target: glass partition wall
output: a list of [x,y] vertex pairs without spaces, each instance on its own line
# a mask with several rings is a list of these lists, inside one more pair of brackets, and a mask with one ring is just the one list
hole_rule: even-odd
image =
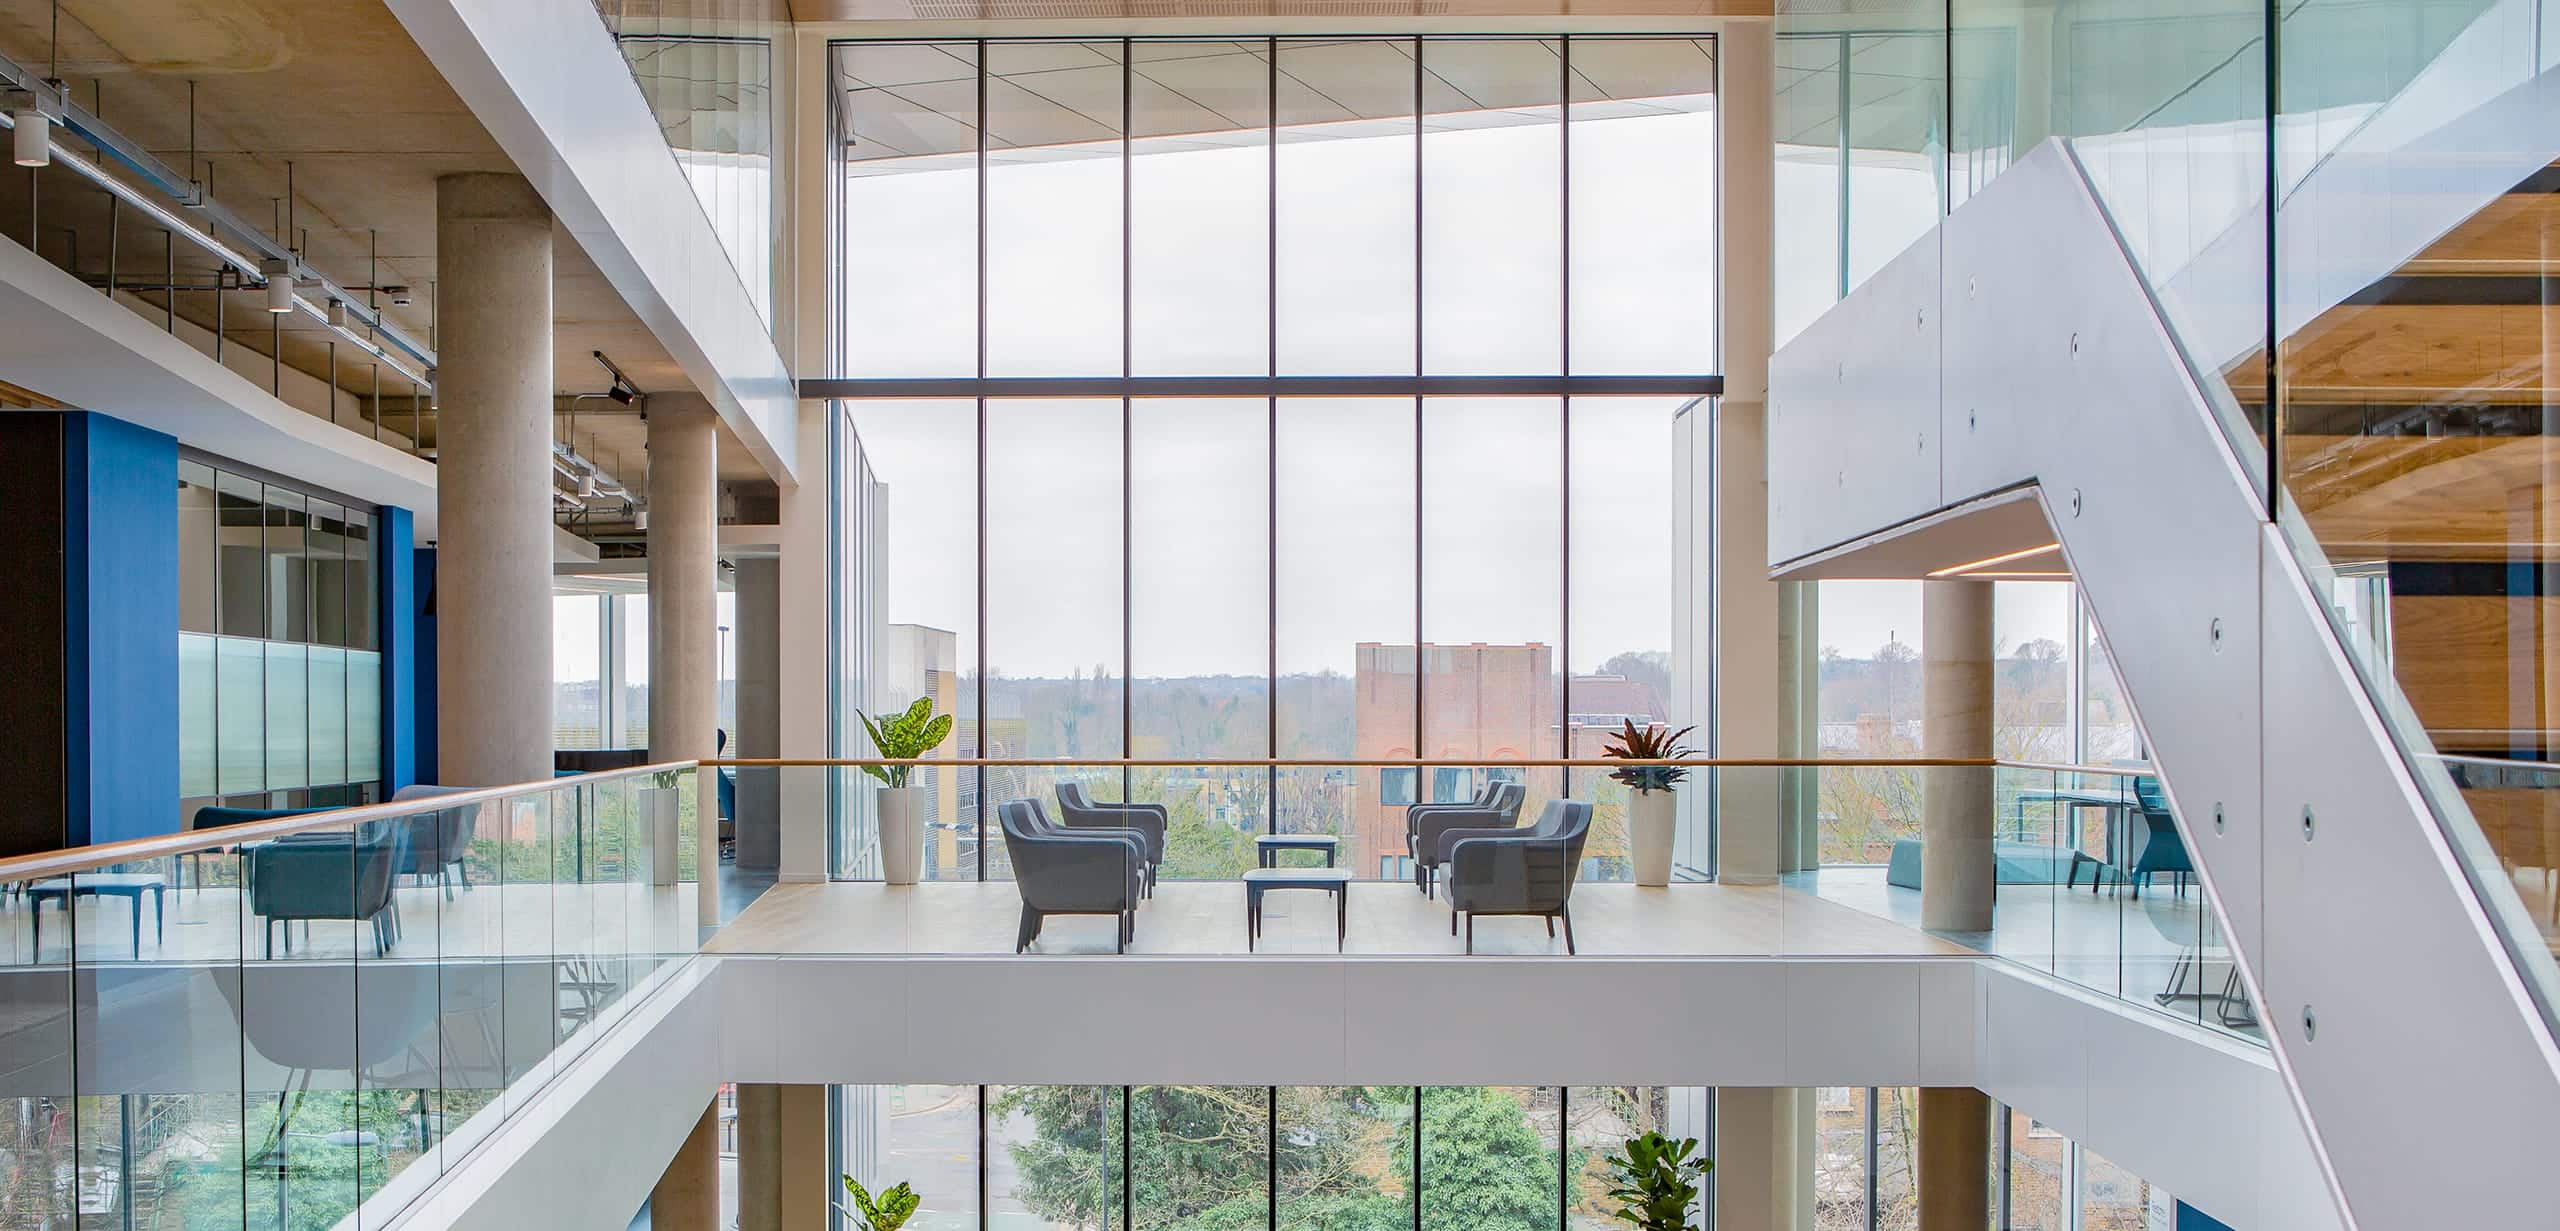
[[[1096,798],[1163,802],[1176,832],[1164,876],[1224,879],[1254,866],[1254,833],[1335,834],[1357,876],[1408,877],[1401,816],[1407,802],[1466,799],[1497,778],[1596,802],[1593,874],[1626,876],[1622,787],[1503,762],[1595,754],[1620,722],[1694,724],[1672,685],[1703,636],[1676,623],[1673,538],[1688,441],[1674,426],[1715,394],[1715,56],[1711,39],[1663,36],[853,41],[833,46],[830,127],[839,269],[837,452],[857,461],[865,554],[840,596],[839,653],[876,667],[839,691],[839,755],[868,755],[853,717],[930,695],[958,720],[950,755],[1057,759],[1061,766],[937,772],[927,878],[1005,877],[986,802],[1050,794],[1071,777]],[[1195,757],[1439,761],[1400,768],[1074,769],[1066,761]],[[835,813],[838,875],[874,874],[864,786],[849,777]]]

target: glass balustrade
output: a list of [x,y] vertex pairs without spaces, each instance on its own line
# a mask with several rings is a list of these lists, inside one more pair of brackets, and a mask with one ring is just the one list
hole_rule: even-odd
[[386,1225],[646,995],[661,970],[699,948],[699,890],[688,859],[656,857],[670,841],[691,847],[693,769],[593,774],[547,784],[200,829],[127,863],[84,864],[78,851],[0,861],[0,1018],[0,1181],[12,1225],[266,1228],[295,1231]]

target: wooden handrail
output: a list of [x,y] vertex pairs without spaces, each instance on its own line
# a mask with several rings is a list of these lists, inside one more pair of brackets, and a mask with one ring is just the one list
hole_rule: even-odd
[[539,792],[649,774],[693,769],[697,762],[679,761],[591,772],[518,785],[469,789],[414,799],[355,806],[122,841],[0,859],[0,883],[39,880],[145,860],[274,839],[298,833],[346,828],[359,824],[477,805]]
[[706,767],[729,768],[910,766],[919,767],[1119,768],[1411,768],[1416,767],[1567,768],[1679,767],[1684,768],[1839,768],[1881,766],[1993,768],[2004,763],[1985,758],[1819,759],[1787,758],[1728,758],[1650,759],[1592,758],[1330,758],[1111,758],[929,757],[923,758],[707,758],[698,763]]

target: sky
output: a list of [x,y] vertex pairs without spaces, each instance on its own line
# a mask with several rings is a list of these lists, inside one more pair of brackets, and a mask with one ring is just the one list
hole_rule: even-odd
[[[1286,402],[1276,431],[1280,542],[1276,569],[1265,560],[1273,445],[1262,402],[1140,402],[1132,413],[1132,643],[1138,662],[1121,665],[1119,402],[991,403],[988,426],[988,614],[991,666],[1008,674],[1053,675],[1100,665],[1152,675],[1265,672],[1271,589],[1277,575],[1281,671],[1351,670],[1355,643],[1414,639],[1414,413],[1411,400]],[[1278,329],[1271,328],[1266,149],[1208,149],[1138,156],[1132,163],[1132,366],[1140,374],[1261,374],[1276,347],[1284,373],[1410,373],[1415,348],[1411,137],[1284,141],[1280,154]],[[1575,122],[1572,367],[1579,373],[1713,371],[1712,113]],[[1423,604],[1428,640],[1556,643],[1562,635],[1565,420],[1555,399],[1433,399],[1423,411]],[[1553,373],[1564,290],[1554,126],[1433,132],[1426,149],[1423,362],[1432,372]],[[989,185],[989,368],[996,375],[1117,375],[1120,363],[1120,162],[1100,157],[1000,168]],[[1682,398],[1578,400],[1572,418],[1573,666],[1587,670],[1617,651],[1671,649],[1672,418]],[[975,186],[967,170],[850,180],[851,371],[862,376],[969,374],[975,366]],[[955,629],[963,662],[974,660],[974,405],[858,403],[854,419],[875,475],[889,487],[887,619]]]

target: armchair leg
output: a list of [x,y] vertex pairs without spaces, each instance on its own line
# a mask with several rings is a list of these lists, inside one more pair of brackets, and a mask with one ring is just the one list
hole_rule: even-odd
[[1131,918],[1128,912],[1123,912],[1117,917],[1115,937],[1115,953],[1125,954],[1131,931]]
[[1466,921],[1465,936],[1465,952],[1472,956],[1473,948],[1473,928],[1474,920],[1471,915]]
[[1030,944],[1036,939],[1041,929],[1042,915],[1037,909],[1025,904],[1022,909],[1017,939],[1017,954],[1025,952]]
[[1568,906],[1560,906],[1558,914],[1563,923],[1563,931],[1566,948],[1568,955],[1575,955],[1576,951]]
[[1552,939],[1556,936],[1555,918],[1549,915],[1545,920],[1546,928],[1548,936]]

